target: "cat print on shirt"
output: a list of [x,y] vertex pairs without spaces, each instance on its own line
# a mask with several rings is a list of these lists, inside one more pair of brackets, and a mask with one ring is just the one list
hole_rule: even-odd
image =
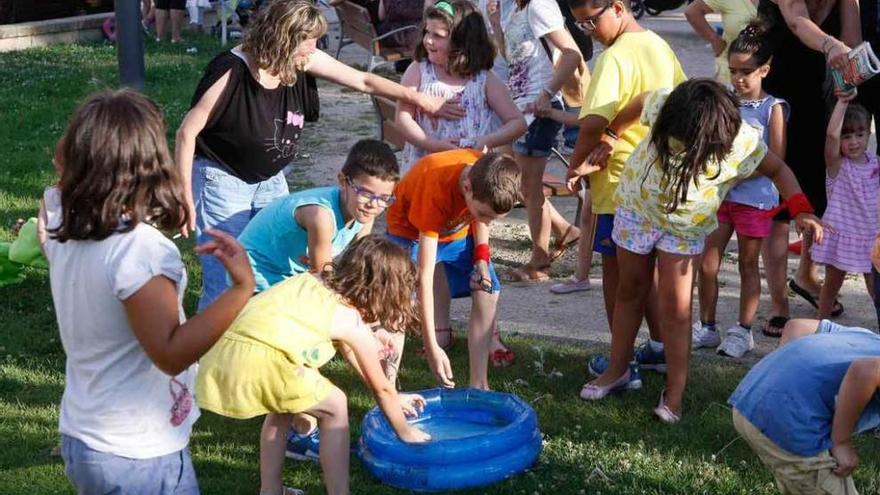
[[[266,140],[269,145],[266,151],[277,151],[278,153],[273,160],[285,159],[293,157],[296,153],[297,146],[296,144],[300,136],[300,132],[303,128],[304,124],[304,115],[288,111],[285,120],[274,118],[274,134],[272,138]],[[285,127],[289,125],[294,127],[293,135],[289,136],[285,136]]]

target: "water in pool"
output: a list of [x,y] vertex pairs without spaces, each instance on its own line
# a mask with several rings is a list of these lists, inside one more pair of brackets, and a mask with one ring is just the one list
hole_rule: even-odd
[[458,416],[432,416],[416,422],[415,423],[419,428],[431,435],[433,440],[444,440],[457,439],[481,435],[493,431],[505,425],[502,422],[496,419],[486,421],[489,418],[481,417],[476,418],[465,415]]

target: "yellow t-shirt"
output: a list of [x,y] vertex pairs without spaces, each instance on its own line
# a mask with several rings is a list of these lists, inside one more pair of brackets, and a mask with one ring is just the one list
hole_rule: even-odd
[[272,412],[292,413],[307,410],[325,398],[333,385],[317,371],[336,354],[330,335],[333,315],[341,302],[339,297],[312,274],[306,273],[286,279],[253,297],[218,342],[200,360],[196,384],[196,396],[200,407],[230,417],[247,418]]
[[723,30],[722,38],[727,45],[721,54],[715,60],[716,68],[715,77],[719,82],[726,83],[730,82],[728,55],[729,46],[751,19],[757,17],[757,7],[749,0],[704,0],[705,4],[715,12],[721,14]]
[[[663,181],[656,150],[647,138],[639,144],[627,162],[617,190],[616,199],[620,207],[628,209],[649,220],[662,230],[685,239],[702,239],[718,227],[717,211],[728,190],[740,181],[749,177],[757,168],[767,153],[767,148],[759,131],[744,122],[734,140],[731,151],[725,159],[719,162],[709,162],[707,172],[699,175],[689,184],[686,201],[680,203],[675,211],[667,213],[665,209],[670,194],[668,181]],[[671,90],[664,89],[653,92],[647,99],[640,120],[643,125],[653,126]]]
[[[602,117],[610,123],[619,112],[636,96],[644,92],[664,88],[672,88],[687,79],[671,47],[660,37],[652,31],[624,33],[598,57],[580,114],[581,119],[593,114]],[[616,143],[606,168],[589,176],[593,214],[613,214],[615,209],[614,193],[625,163],[637,145],[649,132],[648,127],[636,124],[629,127]]]

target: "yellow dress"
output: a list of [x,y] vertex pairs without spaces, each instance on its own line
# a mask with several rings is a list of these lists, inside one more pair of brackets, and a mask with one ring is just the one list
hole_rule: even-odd
[[335,355],[335,349],[330,338],[331,323],[335,310],[341,302],[338,296],[313,275],[306,273],[282,281],[252,298],[220,340],[200,360],[196,384],[196,398],[200,407],[225,416],[244,419],[273,412],[294,413],[310,409],[326,397],[333,385],[317,371]]

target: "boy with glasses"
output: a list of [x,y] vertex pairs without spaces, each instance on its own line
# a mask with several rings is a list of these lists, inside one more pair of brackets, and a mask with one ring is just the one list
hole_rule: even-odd
[[[370,233],[376,218],[396,200],[393,192],[400,175],[397,159],[387,144],[376,140],[366,139],[358,142],[352,147],[338,176],[338,185],[298,191],[271,203],[254,216],[238,239],[246,250],[253,269],[257,293],[287,278],[306,272],[320,272],[353,241]],[[319,433],[316,420],[308,415],[298,415],[288,439],[287,456],[299,460],[319,460]],[[403,348],[403,334],[378,328],[374,332],[384,355],[383,366],[390,381],[394,384]]]
[[[631,12],[629,0],[569,0],[569,6],[580,27],[606,48],[597,59],[580,114],[580,129],[568,174],[569,187],[574,189],[581,177],[588,176],[593,214],[597,215],[594,251],[602,255],[602,270],[603,292],[607,317],[611,327],[618,282],[618,268],[615,245],[611,237],[614,221],[616,188],[625,163],[639,142],[649,134],[649,128],[639,123],[617,133],[608,125],[632,99],[645,92],[674,87],[687,79],[671,47],[657,34],[640,26]],[[636,359],[648,368],[665,371],[665,358],[660,336],[655,334],[651,308],[648,309],[648,321],[654,338],[636,352]],[[608,365],[604,356],[597,356],[590,361],[589,372],[600,375]],[[630,388],[639,388],[641,384],[638,365],[633,363]]]

